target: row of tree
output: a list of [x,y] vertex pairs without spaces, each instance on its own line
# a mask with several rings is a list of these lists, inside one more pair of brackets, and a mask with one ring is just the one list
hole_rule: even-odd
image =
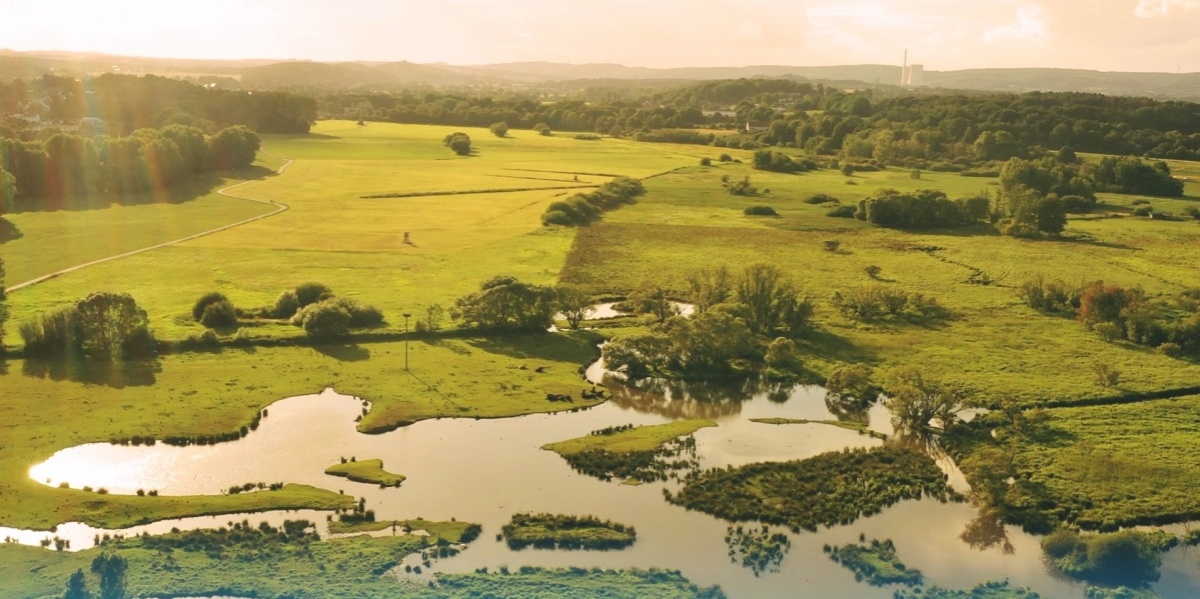
[[[316,118],[316,102],[314,98],[286,92],[224,90],[164,77],[109,74],[83,79],[46,75],[37,79],[0,82],[0,114],[20,114],[39,117],[43,121],[77,124],[85,117],[99,117],[111,133],[125,135],[142,128],[157,128],[172,124],[195,126],[211,134],[224,127],[242,125],[262,133],[307,133]],[[14,120],[5,124],[13,130],[21,131],[24,121]]]
[[21,141],[11,138],[0,138],[0,169],[13,175],[16,210],[39,207],[39,197],[57,201],[69,196],[108,193],[122,195],[150,191],[165,192],[189,181],[203,172],[243,168],[254,162],[260,146],[260,136],[243,126],[228,127],[210,136],[198,128],[181,125],[170,125],[161,129],[141,129],[126,137],[97,136],[92,138],[60,133],[42,141]]
[[591,192],[579,193],[568,199],[552,202],[546,209],[542,216],[543,225],[583,226],[595,221],[606,211],[634,202],[646,192],[641,181],[633,178],[622,176],[613,179]]

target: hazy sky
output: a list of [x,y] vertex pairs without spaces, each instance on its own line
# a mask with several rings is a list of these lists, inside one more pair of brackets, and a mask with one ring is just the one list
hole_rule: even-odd
[[821,65],[875,63],[898,64],[907,46],[911,59],[932,70],[1034,66],[1137,71],[1200,72],[1200,0],[409,0],[3,0],[0,4],[0,49],[94,51],[130,55],[199,58],[255,58],[437,62],[472,64],[521,61],[606,62],[648,67],[753,65],[758,64]]

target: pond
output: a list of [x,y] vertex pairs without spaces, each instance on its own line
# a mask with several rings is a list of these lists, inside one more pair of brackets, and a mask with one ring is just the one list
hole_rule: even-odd
[[[299,482],[363,497],[381,520],[419,518],[479,522],[485,533],[463,553],[436,563],[438,571],[469,572],[481,567],[519,566],[654,567],[677,569],[699,586],[719,584],[732,597],[788,597],[802,590],[807,597],[892,597],[893,588],[874,588],[854,581],[853,574],[830,561],[821,546],[854,542],[860,536],[894,539],[901,560],[923,571],[929,584],[965,589],[988,579],[1009,579],[1014,585],[1031,587],[1046,597],[1083,597],[1083,587],[1050,573],[1043,561],[1038,538],[976,518],[978,512],[967,503],[941,503],[934,500],[905,501],[853,524],[791,535],[791,548],[775,572],[756,573],[730,561],[725,540],[727,522],[666,503],[662,487],[677,488],[675,481],[634,486],[602,481],[574,472],[557,454],[539,449],[543,444],[573,438],[607,426],[657,424],[683,418],[706,417],[720,425],[695,432],[697,454],[703,468],[802,458],[847,447],[872,447],[884,441],[825,423],[773,425],[750,422],[750,418],[833,419],[822,388],[812,386],[687,384],[653,381],[630,387],[610,378],[597,363],[588,370],[589,378],[610,388],[614,399],[588,410],[493,420],[447,419],[423,421],[379,436],[356,433],[354,420],[364,407],[361,400],[331,391],[276,401],[257,431],[238,441],[209,446],[125,446],[93,444],[66,449],[30,469],[30,475],[43,484],[102,487],[115,494],[155,489],[162,495],[211,494],[249,482]],[[637,527],[638,541],[626,550],[605,552],[513,550],[494,536],[515,512],[546,512],[596,516]],[[1195,549],[1175,549],[1167,555],[1158,589],[1163,598],[1200,596],[1200,576]],[[384,489],[323,474],[323,470],[343,458],[381,458],[387,470],[408,476],[401,487]],[[245,518],[252,522],[304,517],[324,527],[325,513],[274,512],[165,522],[122,532],[135,533],[220,525]],[[880,433],[893,434],[886,409],[879,405],[855,417]],[[62,525],[57,536],[70,535],[73,550],[85,548],[96,531],[77,525]],[[0,539],[9,534],[34,545],[48,534],[0,530]],[[960,490],[966,485],[949,459],[940,462]]]

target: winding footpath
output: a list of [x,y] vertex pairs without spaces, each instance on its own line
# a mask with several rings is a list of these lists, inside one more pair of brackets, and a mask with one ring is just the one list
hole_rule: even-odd
[[236,188],[265,179],[267,177],[281,174],[295,161],[287,159],[285,163],[271,175],[245,181],[220,189],[217,193],[227,197],[275,206],[276,210],[181,238],[138,249],[59,270],[15,285],[5,289],[6,293],[11,293],[52,279],[62,275],[100,264],[132,256],[153,250],[171,246],[227,230],[253,222],[277,215],[289,209],[288,205],[272,200],[265,200],[248,197],[231,193]]

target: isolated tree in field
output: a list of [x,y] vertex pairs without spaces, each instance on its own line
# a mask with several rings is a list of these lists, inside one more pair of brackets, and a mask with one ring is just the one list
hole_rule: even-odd
[[506,136],[509,129],[508,123],[502,121],[494,123],[489,126],[489,131],[496,136],[502,138]]
[[443,140],[444,145],[448,147],[458,155],[463,156],[468,156],[471,152],[471,139],[467,134],[460,132],[456,132],[446,136]]
[[92,595],[88,589],[86,583],[85,575],[82,569],[78,569],[71,574],[66,584],[66,588],[62,598],[65,599],[91,599]]
[[128,568],[127,560],[123,557],[110,551],[106,551],[94,559],[91,564],[91,572],[99,576],[100,580],[100,590],[99,599],[124,599],[126,591],[126,572]]
[[840,247],[840,240],[825,240],[822,245],[825,251],[833,253],[837,253]]
[[1101,387],[1108,388],[1117,386],[1120,381],[1120,371],[1105,362],[1096,361],[1093,365],[1093,371],[1097,378],[1097,382]]
[[351,321],[351,312],[336,299],[329,299],[317,303],[305,309],[302,313],[303,317],[300,323],[309,337],[321,339],[337,337],[345,335],[349,332]]
[[464,328],[492,331],[546,330],[552,323],[554,294],[552,288],[524,283],[513,277],[499,276],[482,283],[480,291],[458,298],[450,311],[452,318],[461,322]]
[[417,326],[418,331],[424,331],[435,332],[441,330],[442,324],[442,320],[444,316],[444,308],[439,304],[434,303],[425,308],[425,319],[418,319]]
[[535,131],[540,135],[545,136],[550,136],[553,134],[551,129],[548,124],[544,123],[539,123],[534,126],[533,129]]
[[73,308],[76,322],[80,330],[81,350],[86,357],[98,359],[115,359],[151,355],[154,350],[154,340],[149,331],[147,313],[137,305],[133,297],[125,293],[93,293],[86,298],[76,302]]
[[559,285],[555,290],[555,307],[566,319],[571,329],[578,329],[581,323],[588,318],[592,312],[591,303],[591,297],[580,289],[570,285]]

